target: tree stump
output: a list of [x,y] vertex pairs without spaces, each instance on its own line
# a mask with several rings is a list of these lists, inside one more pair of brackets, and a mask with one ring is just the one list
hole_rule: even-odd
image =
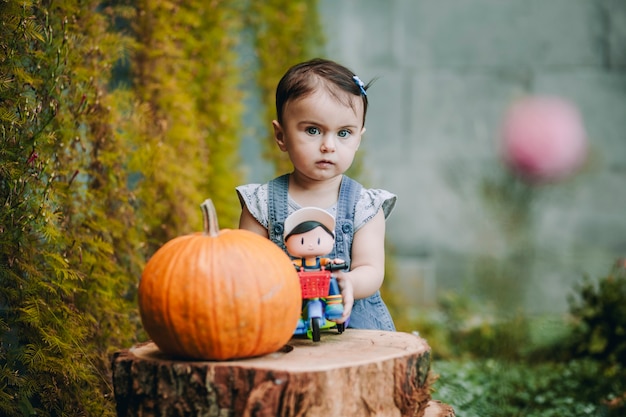
[[430,348],[425,340],[407,333],[349,329],[342,334],[324,333],[321,342],[313,342],[304,338],[294,338],[279,352],[255,358],[227,361],[189,361],[167,357],[151,341],[116,353],[112,361],[114,388],[118,417],[174,417],[178,416],[231,417],[297,417],[370,416],[389,417],[454,416],[450,407],[431,401],[428,379],[430,364]]

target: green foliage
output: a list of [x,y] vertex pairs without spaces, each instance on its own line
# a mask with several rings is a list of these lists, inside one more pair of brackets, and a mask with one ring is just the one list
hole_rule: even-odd
[[251,1],[249,10],[250,24],[255,32],[255,48],[259,64],[259,69],[257,73],[257,84],[261,91],[261,95],[265,110],[263,120],[267,120],[267,137],[264,141],[265,157],[274,163],[276,174],[288,173],[292,168],[291,163],[285,155],[278,150],[273,139],[270,121],[276,118],[275,109],[275,89],[281,77],[288,68],[302,61],[316,57],[322,44],[321,32],[317,12],[317,0],[305,0],[301,1],[285,0],[271,0],[269,1]]
[[[70,416],[85,415],[112,416],[114,412],[109,359],[112,352],[135,343],[142,336],[135,300],[137,284],[146,259],[168,239],[201,229],[200,203],[209,196],[216,202],[223,227],[235,227],[239,209],[233,187],[240,182],[237,164],[242,103],[235,49],[251,4],[242,1],[108,2],[47,2],[7,0],[0,3],[0,203],[0,415],[11,417],[29,415]],[[289,3],[289,18],[299,21],[316,14],[298,1]],[[292,31],[284,31],[280,44],[290,44]],[[289,51],[272,51],[273,56],[282,61]],[[272,10],[266,9],[263,16],[273,19]]]
[[446,293],[440,297],[438,308],[434,310],[421,312],[415,320],[402,323],[403,330],[415,329],[427,340],[433,349],[434,357],[446,360],[451,360],[485,358],[508,360],[521,360],[528,356],[536,348],[540,346],[540,338],[544,336],[537,329],[537,325],[527,317],[521,314],[509,316],[502,316],[497,313],[486,311],[474,302],[463,296],[453,293]]
[[208,6],[202,0],[165,2],[141,1],[137,4],[140,11],[132,25],[137,38],[137,45],[132,54],[134,87],[137,94],[146,106],[153,120],[144,141],[140,146],[144,158],[135,166],[143,173],[138,199],[142,201],[141,216],[152,221],[150,241],[156,246],[178,235],[201,230],[201,212],[198,205],[209,196],[214,201],[223,227],[235,227],[240,207],[233,189],[240,182],[237,167],[238,136],[242,108],[240,103],[242,95],[237,88],[239,82],[235,50],[241,25],[242,2],[220,1]]
[[0,380],[0,412],[4,415],[111,415],[111,392],[108,357],[111,348],[131,342],[136,331],[133,319],[131,273],[140,270],[136,259],[126,257],[139,231],[135,228],[121,158],[126,150],[111,131],[109,123],[112,114],[104,90],[107,74],[127,40],[106,32],[109,22],[106,16],[89,12],[97,3],[87,6],[82,2],[65,1],[51,10],[37,2],[0,2],[0,13],[3,17],[0,39],[0,115],[3,119],[0,144],[1,171],[0,198],[4,206],[0,214]]
[[467,417],[517,417],[606,416],[623,416],[626,409],[621,399],[626,391],[626,371],[611,377],[599,377],[601,366],[598,362],[589,360],[580,360],[563,363],[545,363],[533,364],[488,360],[470,361],[439,361],[434,364],[434,371],[440,376],[435,385],[434,398],[453,405],[458,416]]
[[603,361],[607,368],[614,367],[626,368],[626,261],[620,259],[607,276],[593,282],[587,278],[576,288],[577,296],[570,297],[570,312],[576,321],[576,325],[571,342],[573,353],[577,356],[591,357]]
[[440,300],[439,313],[425,316],[412,325],[429,341],[436,359],[432,368],[439,378],[435,384],[435,398],[452,405],[459,416],[539,416],[544,417],[569,415],[584,416],[622,416],[626,411],[626,368],[623,355],[625,340],[623,331],[626,317],[624,306],[626,295],[626,270],[621,259],[607,276],[593,282],[588,279],[576,287],[577,293],[571,299],[571,317],[533,317],[516,315],[508,317],[489,314],[466,298],[449,293]]

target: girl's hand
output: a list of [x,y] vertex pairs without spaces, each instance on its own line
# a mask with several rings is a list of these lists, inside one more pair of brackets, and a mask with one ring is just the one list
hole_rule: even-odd
[[349,318],[354,302],[354,291],[352,282],[350,276],[349,272],[338,271],[335,275],[342,294],[343,300],[343,304],[344,308],[342,317],[337,320],[333,320],[337,323],[343,323]]

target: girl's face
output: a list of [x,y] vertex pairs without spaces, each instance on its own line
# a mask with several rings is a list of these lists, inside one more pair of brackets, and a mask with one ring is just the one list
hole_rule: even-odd
[[[301,175],[311,180],[320,181],[333,178],[344,173],[351,165],[365,129],[363,125],[363,103],[359,96],[349,96],[353,106],[347,106],[341,103],[324,88],[320,88],[315,92],[302,98],[287,102],[283,110],[283,123],[279,124],[275,119],[273,123],[276,142],[283,152],[287,152],[297,175]],[[348,94],[339,91],[338,94]]]
[[290,236],[285,243],[286,249],[291,256],[305,258],[322,256],[328,254],[332,251],[334,244],[334,237],[327,232],[321,227],[319,226],[309,231],[299,234],[295,234]]

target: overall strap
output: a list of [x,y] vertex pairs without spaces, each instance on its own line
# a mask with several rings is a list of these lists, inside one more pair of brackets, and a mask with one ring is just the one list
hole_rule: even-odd
[[354,235],[354,217],[356,205],[361,192],[362,186],[356,181],[344,175],[342,179],[337,206],[336,224],[335,233],[335,245],[331,257],[341,258],[349,263],[351,259],[351,255],[352,243]]
[[283,238],[284,222],[288,214],[288,182],[289,174],[285,174],[268,182],[268,234],[270,239],[282,249],[286,251]]

